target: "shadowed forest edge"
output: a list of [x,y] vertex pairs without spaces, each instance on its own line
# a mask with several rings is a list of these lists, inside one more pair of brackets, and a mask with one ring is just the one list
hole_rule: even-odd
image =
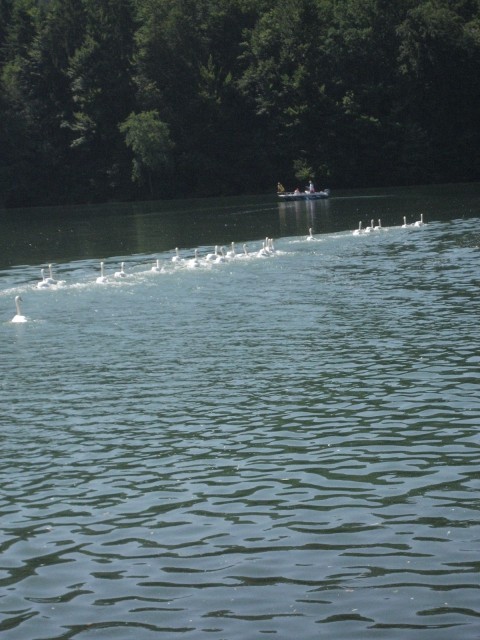
[[297,0],[0,0],[0,207],[30,206],[274,192],[278,180],[292,189],[313,178],[317,187],[343,188],[476,181],[479,175],[480,51],[480,6],[476,0]]

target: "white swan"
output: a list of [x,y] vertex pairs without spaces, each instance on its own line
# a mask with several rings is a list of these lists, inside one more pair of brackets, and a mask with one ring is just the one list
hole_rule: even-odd
[[53,277],[52,263],[48,265],[49,271],[49,277],[46,278],[46,281],[51,285],[62,286],[66,284],[66,280],[58,280]]
[[50,284],[45,276],[45,271],[42,267],[41,272],[42,280],[40,280],[37,284],[37,288],[42,289],[46,288],[50,288]]
[[196,268],[200,266],[200,263],[198,253],[198,249],[196,248],[194,252],[194,257],[192,258],[187,261],[187,267],[190,268]]
[[227,252],[226,256],[231,259],[236,257],[235,247],[235,243],[233,242],[231,242],[231,247],[229,251]]
[[371,226],[367,226],[364,231],[366,233],[370,233],[374,231],[374,221],[372,218],[370,225]]
[[49,276],[45,278],[48,284],[53,285],[59,284],[57,280],[53,278],[52,264],[50,264],[48,265],[49,271]]
[[378,221],[378,225],[373,228],[375,229],[373,230],[378,231],[382,230],[381,220],[379,218]]
[[414,225],[412,226],[419,227],[424,226],[425,222],[424,224],[423,217],[423,213],[421,213],[420,216],[420,220],[415,221]]
[[273,239],[272,239],[267,236],[265,239],[265,243],[264,244],[265,250],[268,256],[272,255],[274,253],[273,244]]
[[152,265],[151,271],[154,272],[160,272],[161,270],[160,264],[160,260],[158,258],[155,263],[153,267]]
[[114,274],[114,277],[117,278],[123,278],[127,275],[124,270],[124,262],[121,262],[121,267],[120,271],[116,271]]
[[353,231],[353,235],[361,235],[359,234],[363,233],[362,226],[362,221],[359,222],[359,227]]
[[245,259],[250,258],[250,255],[248,251],[248,247],[246,243],[245,243],[242,245],[243,251],[244,252],[237,254],[237,258],[240,259]]
[[176,263],[177,262],[181,262],[182,260],[180,256],[178,247],[176,247],[175,250],[175,254],[172,258],[172,262]]
[[21,312],[20,302],[23,301],[21,297],[17,295],[15,298],[16,311],[16,315],[12,318],[11,322],[14,323],[22,323],[27,322],[27,319]]
[[218,250],[218,245],[215,245],[214,252],[212,253],[208,253],[205,258],[207,262],[208,261],[214,261],[217,257],[219,255]]
[[225,262],[226,258],[225,255],[225,251],[224,247],[221,247],[220,249],[220,253],[218,253],[216,258],[214,260],[215,263],[221,263]]
[[269,253],[267,249],[266,248],[265,242],[262,243],[262,248],[257,252],[257,256],[260,257],[268,257],[269,255]]
[[96,282],[102,284],[107,283],[108,281],[107,277],[105,277],[104,272],[104,263],[102,260],[100,263],[100,269],[101,275],[96,278]]
[[406,220],[406,216],[404,216],[403,219],[403,223],[402,228],[407,228],[411,225],[408,225]]
[[306,239],[308,241],[312,241],[316,239],[314,238],[312,228],[309,228],[309,234]]

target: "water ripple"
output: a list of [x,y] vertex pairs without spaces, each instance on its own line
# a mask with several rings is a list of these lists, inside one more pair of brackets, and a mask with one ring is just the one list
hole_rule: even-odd
[[[294,236],[277,239],[278,256],[215,269],[173,271],[154,280],[139,267],[151,256],[132,255],[128,267],[139,272],[129,282],[100,291],[94,286],[66,286],[45,296],[32,292],[32,312],[42,320],[22,327],[1,326],[2,451],[0,513],[0,629],[5,638],[211,638],[243,639],[270,633],[278,638],[367,637],[376,632],[394,639],[451,640],[452,634],[473,640],[479,633],[478,541],[480,537],[478,460],[479,358],[474,347],[478,339],[478,219],[472,218],[417,230],[392,227],[375,237],[356,237],[343,232],[326,235],[316,244]],[[3,277],[2,302],[20,287],[22,267]],[[87,278],[91,261],[64,265],[61,277]]]

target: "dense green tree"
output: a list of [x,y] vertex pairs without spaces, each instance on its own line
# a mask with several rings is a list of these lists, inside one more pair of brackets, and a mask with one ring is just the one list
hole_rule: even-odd
[[171,166],[171,155],[173,148],[168,125],[160,120],[157,112],[153,110],[137,114],[131,113],[126,120],[119,125],[119,129],[125,136],[126,145],[133,151],[132,181],[142,183],[148,181],[150,193],[153,196],[152,173],[167,172],[168,178],[172,175],[168,170]]
[[70,54],[75,50],[81,19],[76,3],[71,0],[52,0],[48,5],[40,5],[37,9],[33,2],[18,4],[6,40],[7,61],[2,72],[2,85],[7,99],[6,116],[9,125],[6,136],[12,150],[11,161],[11,172],[16,182],[14,189],[25,203],[62,201],[68,191],[68,137],[62,126],[66,114],[71,111],[71,103],[69,85],[64,72]]
[[480,130],[478,124],[478,110],[480,99],[480,31],[479,8],[476,2],[441,0],[428,0],[413,7],[398,28],[401,39],[399,61],[405,95],[403,103],[404,120],[408,128],[420,131],[428,151],[428,172],[425,177],[431,180],[469,180],[477,178],[480,167],[477,150],[480,140]]
[[274,188],[278,178],[289,185],[314,174],[318,186],[352,186],[477,179],[480,168],[478,112],[480,105],[480,6],[477,0],[303,0],[0,0],[0,203],[10,205],[134,198],[255,192]]
[[245,131],[251,130],[251,118],[234,86],[234,79],[240,73],[239,56],[243,30],[250,28],[257,16],[256,3],[221,0],[141,0],[138,4],[138,21],[140,25],[136,35],[137,49],[135,61],[138,102],[142,109],[157,109],[162,120],[169,124],[176,147],[176,190],[188,188],[198,193],[208,194],[242,189],[245,161],[241,160],[236,171],[231,161],[233,155],[241,159],[252,158],[252,140],[245,137]]
[[270,182],[275,181],[275,172],[280,171],[283,178],[293,176],[295,160],[301,160],[315,167],[323,167],[328,161],[325,151],[325,142],[333,103],[325,90],[331,76],[330,62],[324,47],[324,41],[331,23],[331,8],[328,3],[311,0],[281,0],[271,9],[263,14],[246,41],[244,57],[249,64],[239,83],[240,90],[254,103],[258,127],[262,134],[260,143],[267,149],[270,160]]
[[260,147],[255,115],[244,96],[239,93],[236,82],[242,75],[244,67],[240,58],[243,34],[255,24],[258,8],[253,10],[244,3],[242,12],[236,3],[223,0],[215,3],[209,2],[211,13],[204,33],[208,44],[198,62],[195,109],[196,114],[191,120],[184,148],[189,182],[193,177],[197,192],[205,195],[260,190],[265,186],[265,168],[268,159]]
[[[29,120],[23,96],[22,71],[35,35],[36,6],[33,0],[25,0],[12,4],[9,20],[2,28],[1,82],[0,115],[0,140],[3,152],[0,157],[1,177],[4,187],[2,199],[5,204],[15,203],[16,194],[24,194],[29,192],[35,180],[35,142],[33,138],[34,129]],[[2,16],[5,17],[6,5],[2,4]]]
[[133,49],[133,19],[130,2],[126,0],[83,0],[85,15],[85,29],[81,43],[70,58],[66,73],[69,79],[74,107],[71,118],[67,118],[65,124],[73,134],[71,145],[75,150],[77,159],[82,168],[82,173],[76,177],[95,200],[122,194],[122,186],[128,183],[128,155],[118,126],[134,108],[131,60]]
[[394,4],[388,0],[351,0],[345,3],[335,3],[333,17],[327,43],[331,64],[332,76],[328,91],[335,103],[335,115],[332,124],[328,155],[332,160],[332,174],[352,184],[379,184],[394,180],[398,169],[398,151],[400,131],[396,110],[397,101],[402,99],[399,93],[397,63],[399,40],[396,33],[396,26],[408,2]]

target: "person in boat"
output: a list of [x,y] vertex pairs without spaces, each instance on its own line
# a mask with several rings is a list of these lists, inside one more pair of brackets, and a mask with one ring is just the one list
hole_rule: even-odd
[[314,193],[315,192],[315,188],[313,183],[311,179],[309,182],[309,191],[310,193]]
[[285,189],[283,185],[279,182],[277,184],[277,191],[278,193],[282,193],[285,192]]

